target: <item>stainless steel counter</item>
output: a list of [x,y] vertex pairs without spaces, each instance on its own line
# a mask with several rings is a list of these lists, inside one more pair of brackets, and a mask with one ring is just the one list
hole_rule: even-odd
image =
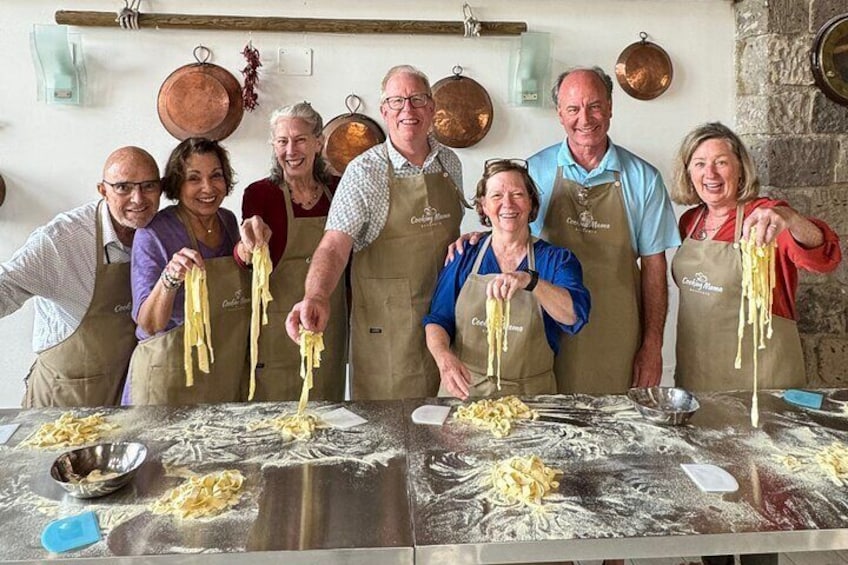
[[[61,410],[0,411],[0,423],[21,423],[19,430],[0,452],[0,560],[40,560],[51,556],[40,544],[40,533],[51,520],[89,510],[96,511],[104,539],[84,549],[61,555],[86,560],[116,562],[115,556],[133,563],[232,563],[235,554],[250,554],[250,563],[313,563],[331,560],[367,564],[396,564],[413,562],[412,538],[406,490],[405,442],[400,403],[358,403],[347,408],[367,419],[368,423],[349,430],[323,429],[311,442],[286,442],[273,430],[247,431],[251,423],[297,409],[294,403],[239,405],[235,404],[186,408],[144,407],[102,410],[120,428],[104,435],[104,441],[130,439],[145,442],[151,452],[132,484],[107,497],[85,501],[74,499],[52,482],[47,471],[59,452],[15,447],[42,424],[61,415]],[[236,468],[246,476],[244,497],[231,511],[212,519],[184,520],[151,513],[147,507],[165,491],[179,483],[187,472],[203,473]],[[338,406],[315,403],[311,410],[319,414]]]
[[[811,453],[836,441],[848,442],[848,415],[791,408],[774,392],[760,393],[760,429],[750,426],[750,393],[699,395],[702,407],[686,427],[662,427],[643,420],[624,397],[540,397],[534,400],[570,418],[570,423],[520,422],[506,439],[496,439],[487,433],[454,421],[443,427],[410,426],[408,455],[416,563],[495,563],[614,558],[667,557],[692,555],[846,549],[848,544],[848,488],[835,484],[811,465],[802,472],[790,471],[779,458],[786,453]],[[547,465],[564,471],[558,491],[546,499],[542,511],[498,504],[488,494],[487,470],[491,463],[511,455],[539,455]],[[680,463],[714,463],[731,473],[741,486],[736,493],[703,493],[685,476]],[[408,415],[423,401],[407,401],[404,412]]]
[[[47,469],[60,450],[46,451],[15,447],[41,424],[59,417],[61,410],[0,411],[0,424],[16,422],[22,425],[6,446],[0,446],[0,560],[34,561],[52,557],[40,545],[40,533],[51,520],[94,509],[104,535],[102,542],[60,556],[78,563],[232,563],[234,558],[257,563],[445,563],[494,563],[817,550],[848,549],[848,490],[811,467],[790,472],[780,459],[782,454],[809,455],[835,441],[848,442],[848,414],[801,410],[786,405],[775,391],[760,394],[761,428],[750,428],[750,393],[699,395],[702,406],[686,427],[668,428],[644,421],[623,396],[539,397],[528,402],[564,415],[565,421],[518,422],[510,436],[501,440],[450,418],[443,427],[413,425],[409,414],[422,403],[456,403],[439,399],[345,404],[369,422],[349,430],[323,429],[309,442],[286,442],[273,430],[249,430],[252,423],[295,410],[294,403],[201,406],[190,408],[147,407],[105,410],[108,420],[121,426],[103,440],[133,439],[147,443],[151,454],[132,484],[106,497],[83,502],[70,497],[50,480]],[[239,468],[247,477],[245,497],[229,512],[212,519],[184,520],[150,513],[149,504],[188,474]],[[490,463],[515,455],[533,454],[564,472],[559,487],[538,510],[498,503],[490,495],[487,474]],[[729,471],[741,485],[737,493],[702,493],[684,474],[679,463],[713,463]],[[316,403],[310,407],[319,414],[339,405]]]

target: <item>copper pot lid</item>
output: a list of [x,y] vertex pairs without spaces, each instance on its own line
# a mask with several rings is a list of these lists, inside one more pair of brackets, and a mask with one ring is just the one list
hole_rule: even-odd
[[477,82],[470,78],[461,76],[463,70],[461,66],[457,65],[452,68],[453,75],[439,80],[432,88],[435,105],[435,112],[433,132],[437,140],[447,146],[454,148],[463,148],[473,146],[484,138],[491,128],[493,117],[493,109],[491,100],[486,90]]
[[632,97],[642,100],[650,100],[656,98],[665,92],[671,84],[673,75],[673,67],[667,52],[661,47],[647,40],[648,35],[644,32],[640,32],[641,40],[628,46],[619,56],[615,68],[616,78],[623,90]]
[[810,53],[812,70],[816,85],[828,98],[842,105],[848,105],[848,14],[842,14],[826,22],[817,33]]
[[341,176],[350,162],[359,155],[372,147],[385,141],[386,137],[379,124],[366,115],[358,113],[362,101],[356,94],[349,94],[344,101],[349,113],[340,115],[332,119],[324,126],[323,133],[325,138],[322,154],[334,172]]
[[240,84],[234,76],[224,68],[208,62],[210,51],[201,45],[194,49],[194,55],[197,62],[183,66],[171,73],[161,86],[158,96],[158,112],[161,123],[170,134],[180,140],[192,137],[204,137],[215,140],[221,140],[230,135],[239,125],[243,115],[243,102]]

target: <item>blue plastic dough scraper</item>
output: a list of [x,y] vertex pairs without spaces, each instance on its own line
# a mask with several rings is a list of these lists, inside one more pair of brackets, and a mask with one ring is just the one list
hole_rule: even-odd
[[51,552],[60,553],[95,543],[101,539],[101,535],[96,515],[92,510],[81,514],[56,520],[48,524],[43,531],[41,537],[42,545]]
[[795,389],[788,389],[784,391],[783,396],[784,401],[797,406],[820,410],[825,399],[824,394],[807,391]]

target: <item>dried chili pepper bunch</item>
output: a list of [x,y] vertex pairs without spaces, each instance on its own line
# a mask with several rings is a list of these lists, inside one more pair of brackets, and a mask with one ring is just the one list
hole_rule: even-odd
[[256,92],[256,86],[258,82],[258,74],[257,69],[262,66],[259,52],[253,45],[251,40],[245,47],[242,53],[247,62],[246,67],[241,71],[244,76],[244,85],[242,91],[244,106],[247,111],[253,111],[258,105],[258,96]]

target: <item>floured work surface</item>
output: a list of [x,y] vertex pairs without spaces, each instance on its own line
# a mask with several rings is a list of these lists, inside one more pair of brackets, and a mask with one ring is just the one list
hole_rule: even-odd
[[[147,460],[129,485],[103,498],[81,501],[68,496],[49,476],[50,465],[62,450],[46,451],[18,445],[42,424],[60,417],[61,409],[0,410],[0,424],[19,423],[20,427],[7,444],[0,447],[0,560],[43,560],[51,555],[40,546],[39,537],[44,527],[53,520],[88,510],[96,512],[104,539],[88,547],[62,555],[62,559],[125,556],[161,556],[161,562],[214,564],[244,560],[263,563],[279,562],[282,557],[275,551],[284,551],[286,563],[310,563],[354,556],[369,563],[411,563],[412,540],[406,491],[405,435],[401,403],[359,403],[345,405],[368,422],[346,430],[320,428],[310,441],[287,440],[272,428],[249,431],[250,424],[297,410],[296,402],[228,404],[181,408],[155,407],[76,409],[78,417],[100,412],[117,427],[99,441],[141,441],[149,448]],[[239,471],[245,479],[237,502],[215,517],[187,518],[152,513],[150,506],[168,490],[183,483],[187,477],[228,470]],[[310,411],[318,416],[338,408],[342,403],[310,402]]]
[[[804,457],[839,442],[848,445],[848,419],[786,406],[776,391],[760,391],[760,428],[750,427],[750,390],[736,393],[698,394],[701,407],[686,427],[659,426],[642,418],[624,396],[547,396],[524,400],[530,408],[561,415],[561,423],[555,418],[516,422],[509,436],[501,439],[450,418],[441,427],[409,425],[409,465],[417,563],[468,562],[496,563],[615,558],[672,557],[686,555],[848,549],[848,483],[839,487],[831,475],[810,465],[791,468],[781,458],[794,452]],[[487,481],[491,465],[509,456],[539,456],[546,465],[562,470],[558,488],[545,497],[540,508],[506,504],[492,496]],[[724,469],[738,480],[739,490],[732,493],[704,493],[683,473],[680,463],[711,463]],[[407,415],[424,401],[407,401],[404,408]],[[458,405],[459,400],[439,399],[443,404]]]

